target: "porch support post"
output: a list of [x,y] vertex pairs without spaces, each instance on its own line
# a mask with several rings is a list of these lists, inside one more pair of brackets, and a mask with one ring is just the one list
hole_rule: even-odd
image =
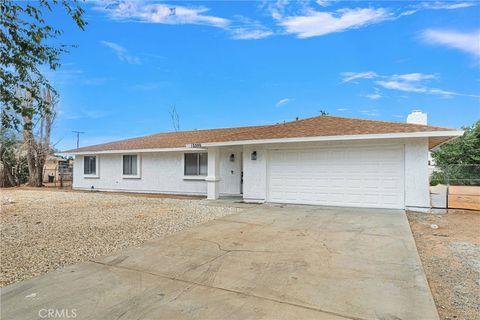
[[207,183],[207,199],[214,200],[219,198],[219,192],[220,170],[220,153],[218,147],[208,147],[208,175],[205,179]]

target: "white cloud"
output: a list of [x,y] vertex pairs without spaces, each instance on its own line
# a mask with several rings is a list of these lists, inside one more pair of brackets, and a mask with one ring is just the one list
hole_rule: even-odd
[[117,56],[120,61],[124,61],[130,64],[139,64],[141,63],[140,58],[130,55],[127,50],[123,47],[116,43],[102,40],[101,43],[112,50]]
[[369,71],[367,72],[345,72],[341,73],[342,79],[343,77],[342,82],[349,82],[358,79],[371,79],[377,77],[377,75],[375,72]]
[[223,18],[205,14],[209,9],[205,7],[189,7],[174,5],[169,5],[162,3],[147,3],[131,1],[123,1],[116,3],[112,3],[101,9],[107,12],[112,18],[121,20],[126,19],[130,19],[153,23],[166,24],[189,24],[206,25],[223,28],[229,25],[230,21]]
[[439,95],[446,98],[454,96],[463,96],[467,97],[480,98],[480,95],[468,94],[461,93],[449,91],[437,88],[429,87],[415,83],[410,82],[406,81],[399,81],[393,80],[385,81],[381,80],[374,82],[378,85],[383,87],[387,89],[402,91],[407,92],[419,93]]
[[391,77],[394,79],[413,82],[437,78],[437,76],[433,74],[412,73],[407,73],[409,74],[396,74]]
[[257,21],[239,15],[235,15],[232,19],[228,19],[206,14],[210,9],[203,6],[191,7],[175,5],[170,5],[162,3],[150,3],[130,1],[121,1],[123,2],[113,3],[98,9],[104,11],[112,18],[118,20],[131,20],[151,23],[177,25],[187,24],[200,25],[205,25],[223,29],[231,34],[232,39],[241,40],[246,40],[261,39],[273,35],[274,33]]
[[475,5],[473,2],[443,2],[438,1],[434,2],[426,2],[422,3],[419,7],[426,9],[439,10],[452,10],[466,8],[471,7]]
[[311,10],[305,15],[291,16],[282,19],[279,24],[284,27],[287,33],[296,34],[298,38],[305,38],[325,35],[331,33],[340,32],[354,28],[358,28],[383,21],[391,17],[387,10],[383,8],[356,8],[354,9],[342,9],[335,12],[323,12]]
[[405,11],[399,13],[399,17],[412,15],[418,12],[418,10],[414,9]]
[[329,6],[332,2],[331,0],[316,0],[315,2],[320,6],[326,7],[324,6]]
[[449,30],[427,29],[422,32],[422,39],[427,42],[433,44],[441,45],[460,50],[473,55],[478,58],[480,58],[480,29],[472,32],[461,32]]
[[376,100],[380,99],[384,96],[378,93],[373,93],[371,94],[366,94],[365,97],[369,98],[367,99]]
[[269,36],[273,35],[273,32],[269,30],[250,30],[247,28],[234,28],[236,29],[232,29],[232,38],[238,40],[253,40],[265,38]]
[[389,76],[384,76],[380,75],[375,72],[371,71],[365,72],[342,72],[341,74],[343,82],[348,82],[359,79],[387,78],[404,81],[408,81],[413,82],[437,78],[437,75],[433,74],[413,73],[400,74],[396,74]]
[[429,2],[424,2],[417,4],[412,5],[407,7],[408,10],[398,13],[398,17],[411,15],[416,13],[422,10],[454,10],[466,8],[470,7],[475,6],[475,2],[455,2],[427,1]]
[[[267,5],[266,8],[270,15],[276,20],[281,20],[285,14],[287,9],[287,7],[291,7],[292,4],[293,3],[287,0],[278,0],[276,1],[266,1]],[[294,2],[295,5],[299,2]]]
[[233,39],[240,40],[253,40],[265,38],[274,34],[272,31],[264,26],[259,22],[255,20],[247,18],[243,16],[238,15],[234,17],[236,21],[232,25],[229,29]]
[[[371,71],[367,72],[342,72],[343,82],[350,82],[357,79],[365,79],[374,80],[374,83],[379,86],[386,89],[408,92],[439,95],[444,97],[461,96],[478,98],[480,95],[459,93],[425,85],[427,81],[438,78],[438,75],[434,74],[412,73],[385,75],[381,75]],[[384,96],[379,92],[378,88],[374,88],[375,92],[371,94],[366,94],[365,97],[374,100],[382,98]]]
[[347,108],[337,108],[336,110],[342,112],[350,110]]
[[[295,35],[299,38],[307,38],[317,36],[321,36],[336,32],[342,32],[351,29],[359,28],[388,20],[394,20],[404,16],[408,16],[416,13],[422,10],[452,10],[466,8],[476,5],[472,2],[453,2],[429,1],[404,7],[398,10],[390,9],[385,7],[351,8],[345,8],[334,11],[326,11],[316,10],[310,6],[310,2],[304,1],[295,1],[279,0],[272,3],[268,8],[272,17],[285,29],[286,33]],[[333,1],[325,0],[315,0],[316,4],[322,7],[328,7]],[[299,7],[296,11],[291,7]]]
[[280,99],[276,104],[277,108],[278,107],[282,106],[290,102],[291,101],[293,100],[289,98],[282,98],[284,99]]
[[405,82],[393,80],[387,81],[380,80],[375,82],[376,84],[385,88],[388,89],[398,90],[408,92],[419,92],[423,93],[426,92],[426,89],[422,87],[416,86],[416,85],[409,82]]
[[[307,38],[364,27],[373,24],[388,20],[394,20],[404,16],[413,14],[421,10],[440,9],[450,10],[470,7],[476,5],[472,2],[426,2],[409,6],[396,10],[383,7],[349,8],[327,11],[316,10],[312,2],[308,1],[291,1],[287,0],[265,1],[260,7],[267,10],[283,31],[268,28],[256,22],[252,24],[239,22],[236,16],[225,18],[210,14],[210,8],[199,5],[184,5],[168,4],[161,2],[138,1],[128,0],[121,1],[103,0],[93,0],[96,4],[95,9],[100,10],[113,19],[163,24],[178,25],[186,24],[203,25],[224,29],[230,34],[233,39],[246,40],[266,38],[275,34],[292,34],[300,38]],[[335,0],[316,0],[316,9],[320,6],[325,10]]]

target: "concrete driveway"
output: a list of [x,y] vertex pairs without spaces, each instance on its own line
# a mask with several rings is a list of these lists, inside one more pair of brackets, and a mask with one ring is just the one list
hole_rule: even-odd
[[73,266],[4,288],[1,294],[1,319],[38,319],[52,311],[69,315],[75,314],[75,319],[389,319],[438,319],[437,312],[421,265],[404,211],[302,206],[259,205],[248,207],[243,213],[224,217],[174,235],[116,255]]

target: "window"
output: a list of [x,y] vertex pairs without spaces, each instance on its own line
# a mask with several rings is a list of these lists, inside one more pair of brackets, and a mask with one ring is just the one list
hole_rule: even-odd
[[87,175],[97,175],[97,161],[96,156],[85,156],[84,159],[84,174]]
[[184,174],[187,176],[207,176],[208,166],[208,153],[186,153],[184,161]]
[[123,155],[123,175],[128,176],[138,176],[138,156],[136,155]]

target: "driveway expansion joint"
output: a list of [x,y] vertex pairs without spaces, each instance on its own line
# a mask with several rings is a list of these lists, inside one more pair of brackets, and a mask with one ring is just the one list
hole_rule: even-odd
[[184,283],[191,285],[199,286],[211,289],[223,291],[241,295],[248,297],[251,297],[276,303],[284,304],[325,314],[327,314],[351,320],[367,320],[369,319],[353,316],[347,315],[310,306],[300,304],[257,295],[236,290],[213,286],[189,280],[179,278],[174,276],[170,276],[153,272],[148,271],[140,270],[133,268],[116,265],[112,265],[96,261],[90,260],[93,263],[115,268],[127,270],[151,275],[167,279],[172,281],[176,281]]

